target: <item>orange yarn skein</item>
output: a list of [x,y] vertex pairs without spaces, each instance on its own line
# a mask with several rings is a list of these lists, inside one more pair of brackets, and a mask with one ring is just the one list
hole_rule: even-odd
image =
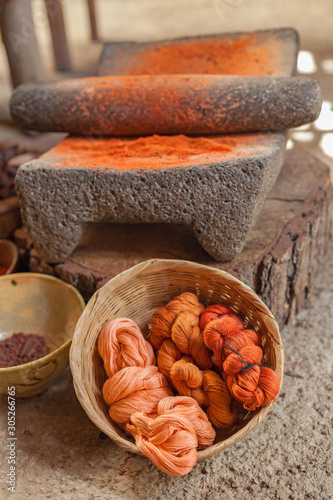
[[224,361],[230,353],[238,352],[242,348],[248,345],[255,345],[259,347],[262,345],[261,338],[259,334],[253,330],[243,330],[241,331],[237,331],[229,335],[224,338],[224,343],[222,348],[221,359]]
[[274,370],[269,367],[261,366],[262,353],[261,349],[256,345],[242,347],[239,352],[230,353],[223,365],[224,372],[227,374],[227,384],[230,391],[234,398],[243,403],[245,409],[254,411],[257,407],[265,406],[275,400],[279,392],[280,382],[278,377]]
[[178,314],[171,328],[171,335],[172,339],[175,344],[183,354],[191,355],[196,365],[202,370],[206,370],[212,366],[211,353],[204,343],[204,338],[199,327],[199,317],[195,314],[189,311],[185,311]]
[[182,395],[192,397],[197,401],[200,406],[209,406],[209,400],[205,392],[202,387],[203,381],[203,374],[196,365],[190,362],[185,359],[181,359],[174,364],[170,373],[173,383],[177,390]]
[[108,377],[112,377],[115,373],[124,368],[132,366],[143,367],[156,364],[154,352],[150,343],[144,339],[143,335],[139,327],[133,320],[126,318],[119,318],[107,323],[99,335],[98,344],[98,351],[104,362],[104,367]]
[[236,411],[231,407],[232,400],[226,384],[216,372],[209,370],[201,372],[197,366],[182,359],[174,364],[171,370],[171,376],[174,384],[180,394],[190,396],[196,400],[200,406],[207,406],[207,414],[210,421],[218,428],[226,427],[232,424],[236,418]]
[[112,419],[119,424],[125,424],[130,420],[130,416],[136,411],[144,411],[149,414],[156,413],[158,403],[162,398],[174,395],[165,378],[158,370],[157,366],[149,366],[144,368],[138,367],[127,367],[119,371],[105,382],[103,388],[103,396],[106,403],[109,407],[109,414]]
[[227,314],[232,314],[233,312],[230,307],[222,305],[209,305],[204,311],[201,315],[200,318],[200,323],[199,325],[202,330],[205,328],[209,321],[213,320],[211,319],[216,319],[221,316]]
[[225,305],[209,305],[200,316],[200,321],[199,326],[203,331],[208,324],[208,323],[214,319],[219,319],[223,317],[228,316],[234,319],[237,323],[237,329],[244,329],[244,324],[238,315],[236,315],[230,307]]
[[170,415],[168,414],[158,416],[152,419],[143,412],[134,412],[130,418],[130,422],[126,426],[126,430],[130,432],[135,438],[137,447],[161,470],[172,476],[180,476],[188,473],[192,469],[196,462],[198,441],[195,429],[189,419],[181,415],[177,414]]
[[233,401],[226,384],[218,374],[211,370],[206,370],[203,374],[203,387],[207,394],[209,399],[209,406],[207,410],[207,414],[209,419],[216,428],[224,428],[233,424],[237,417],[236,406]]
[[150,342],[155,350],[159,349],[164,340],[171,337],[171,328],[174,321],[179,313],[185,311],[190,311],[198,316],[204,311],[204,307],[198,300],[197,296],[192,293],[186,292],[176,297],[165,306],[159,309],[153,314],[151,323],[150,324],[151,333],[150,338]]
[[157,363],[159,371],[164,375],[171,387],[175,388],[174,387],[170,373],[171,369],[175,362],[182,358],[182,354],[178,348],[173,341],[169,337],[169,339],[164,340],[157,354]]
[[227,315],[224,315],[219,318],[210,320],[206,325],[203,331],[204,342],[208,348],[212,351],[214,355],[212,359],[214,364],[219,371],[223,370],[222,369],[223,364],[222,357],[222,351],[225,337],[229,336],[237,332],[238,325],[235,319]]

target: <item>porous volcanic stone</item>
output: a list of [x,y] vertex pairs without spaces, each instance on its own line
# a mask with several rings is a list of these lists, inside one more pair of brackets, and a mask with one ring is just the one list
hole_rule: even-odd
[[75,79],[43,84],[28,84],[20,86],[12,95],[10,103],[12,117],[16,123],[26,129],[65,132],[82,135],[141,136],[156,134],[177,134],[198,135],[283,130],[312,122],[319,116],[322,101],[320,86],[316,80],[302,77],[282,78],[234,76],[225,75],[141,75],[139,76],[116,76]]
[[69,137],[37,160],[22,165],[17,173],[16,186],[21,205],[23,219],[40,256],[49,263],[61,262],[72,253],[80,241],[85,224],[89,222],[117,222],[122,223],[161,222],[185,223],[192,226],[197,240],[210,255],[221,261],[227,261],[233,258],[241,251],[246,237],[257,216],[268,193],[272,187],[282,165],[286,140],[283,134],[243,134],[210,138],[188,138],[184,136],[154,136],[137,139],[84,139],[77,137]]

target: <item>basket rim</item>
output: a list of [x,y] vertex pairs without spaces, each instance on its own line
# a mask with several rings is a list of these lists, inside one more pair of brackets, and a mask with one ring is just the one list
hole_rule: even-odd
[[[82,365],[80,361],[80,348],[78,344],[82,327],[87,319],[91,314],[102,290],[115,294],[129,280],[154,273],[158,270],[166,270],[174,266],[182,266],[182,272],[200,270],[211,278],[219,279],[226,278],[234,287],[247,295],[261,316],[268,330],[272,333],[277,365],[276,372],[280,380],[280,392],[282,387],[284,358],[282,342],[278,324],[270,310],[250,287],[226,271],[190,261],[175,259],[160,259],[154,258],[142,262],[120,273],[111,279],[95,292],[87,304],[77,323],[73,336],[69,357],[75,393],[80,403],[90,420],[101,430],[106,434],[118,445],[128,451],[142,455],[136,445],[116,432],[112,427],[106,425],[106,421],[97,414],[95,410],[89,406],[90,397],[82,373]],[[261,408],[258,412],[246,425],[226,439],[203,450],[198,450],[197,455],[198,461],[208,457],[236,443],[263,421],[271,409],[274,403]]]

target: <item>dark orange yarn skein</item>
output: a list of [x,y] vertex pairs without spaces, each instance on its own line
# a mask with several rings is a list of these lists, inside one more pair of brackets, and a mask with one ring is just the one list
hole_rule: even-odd
[[175,362],[179,360],[183,355],[173,341],[169,337],[169,339],[164,340],[157,354],[157,363],[159,371],[164,375],[171,387],[175,388],[174,387],[170,373],[171,369]]
[[204,307],[198,300],[197,296],[192,293],[186,292],[176,297],[165,306],[159,309],[154,313],[150,324],[151,334],[149,339],[155,350],[159,349],[164,340],[171,337],[171,328],[174,321],[179,313],[185,311],[190,311],[198,316],[204,311]]
[[236,412],[232,404],[232,399],[226,384],[217,373],[211,370],[200,371],[198,367],[182,359],[175,363],[171,370],[171,376],[174,384],[180,394],[190,396],[196,400],[200,406],[207,407],[207,414],[210,421],[218,428],[226,427],[232,424],[236,418]]
[[202,331],[207,326],[209,322],[215,319],[219,319],[223,317],[228,316],[234,319],[237,323],[237,329],[244,329],[244,324],[238,315],[234,313],[234,312],[229,306],[223,305],[209,305],[200,316],[200,321],[199,325]]
[[212,366],[211,355],[211,351],[206,347],[203,335],[199,327],[199,317],[195,314],[189,311],[185,311],[178,314],[171,328],[171,336],[174,343],[183,354],[190,355],[193,359],[195,364],[202,370],[206,370]]
[[245,409],[254,411],[257,407],[265,406],[275,400],[279,392],[280,382],[278,377],[273,369],[261,365],[262,353],[261,349],[256,345],[242,347],[239,352],[232,352],[226,359],[223,365],[224,372],[227,374],[227,384],[231,393],[238,401],[242,402]]
[[203,374],[196,365],[190,362],[185,359],[181,359],[174,364],[170,372],[173,383],[180,395],[182,395],[194,398],[200,406],[209,407],[209,400],[206,393],[202,388],[203,380]]
[[238,352],[239,350],[247,345],[255,345],[260,347],[262,343],[260,335],[256,331],[252,330],[244,330],[240,331],[237,331],[225,337],[222,349],[221,358],[224,361],[230,353]]
[[204,341],[207,347],[212,351],[214,355],[212,359],[214,364],[219,371],[223,370],[222,369],[223,364],[222,357],[222,351],[224,343],[224,339],[229,335],[235,334],[238,330],[238,325],[235,319],[227,315],[226,315],[219,318],[210,320],[206,325],[203,331],[203,335]]

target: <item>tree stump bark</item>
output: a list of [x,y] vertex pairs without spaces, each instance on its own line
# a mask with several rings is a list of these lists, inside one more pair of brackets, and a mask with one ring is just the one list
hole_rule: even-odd
[[26,232],[22,228],[16,232],[16,240],[32,271],[52,274],[76,286],[87,299],[108,280],[125,269],[150,258],[170,258],[191,260],[225,270],[253,288],[269,307],[281,326],[292,321],[296,313],[309,304],[313,293],[314,281],[326,250],[331,228],[331,223],[333,192],[328,167],[315,157],[299,149],[287,151],[285,162],[278,179],[246,241],[243,251],[237,258],[228,263],[216,262],[199,246],[190,227],[170,224],[94,224],[87,227],[79,246],[65,262],[57,265],[50,265],[40,260]]

